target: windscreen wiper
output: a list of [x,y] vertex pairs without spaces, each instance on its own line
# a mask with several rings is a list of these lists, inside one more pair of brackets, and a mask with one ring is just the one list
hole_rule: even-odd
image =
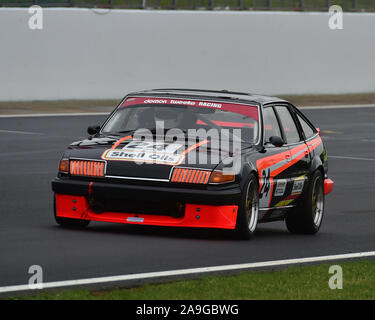
[[135,129],[131,130],[126,130],[114,132],[111,132],[111,134],[123,134],[132,133],[136,131]]

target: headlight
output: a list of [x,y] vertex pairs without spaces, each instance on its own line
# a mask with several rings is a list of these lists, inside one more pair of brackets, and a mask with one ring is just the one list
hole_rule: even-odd
[[173,173],[171,178],[171,182],[186,183],[203,184],[207,184],[209,179],[210,174],[210,170],[201,169],[197,169],[185,168],[178,167],[174,168]]
[[235,175],[233,174],[227,173],[223,173],[223,171],[216,170],[211,173],[209,181],[209,184],[220,184],[232,182],[235,180]]
[[97,177],[105,177],[105,171],[106,165],[105,161],[97,160],[77,160],[71,159],[70,162],[70,175],[75,176]]

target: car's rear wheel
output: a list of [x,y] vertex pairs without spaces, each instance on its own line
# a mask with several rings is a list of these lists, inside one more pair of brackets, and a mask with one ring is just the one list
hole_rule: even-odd
[[257,180],[254,174],[250,174],[245,190],[242,195],[240,200],[237,218],[236,227],[236,233],[239,238],[244,239],[249,239],[253,237],[255,233],[258,221],[259,211],[259,189]]
[[90,220],[79,219],[75,219],[60,217],[57,216],[56,211],[56,197],[54,194],[54,216],[56,223],[63,227],[70,228],[84,228],[88,226],[90,222]]
[[325,197],[324,192],[324,181],[323,176],[320,170],[316,170],[312,176],[311,181],[305,193],[299,202],[300,203],[287,214],[285,220],[287,228],[291,233],[308,234],[314,234],[318,232],[321,226],[324,214]]

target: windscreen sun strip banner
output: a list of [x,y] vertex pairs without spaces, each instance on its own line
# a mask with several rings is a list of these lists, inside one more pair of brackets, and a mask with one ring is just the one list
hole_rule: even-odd
[[226,103],[214,101],[207,101],[191,99],[160,98],[152,97],[129,97],[124,101],[120,107],[120,109],[125,107],[137,105],[154,105],[183,106],[203,108],[213,109],[217,109],[225,111],[229,111],[235,113],[241,114],[251,118],[257,121],[259,120],[258,107],[257,105],[240,104],[232,103]]

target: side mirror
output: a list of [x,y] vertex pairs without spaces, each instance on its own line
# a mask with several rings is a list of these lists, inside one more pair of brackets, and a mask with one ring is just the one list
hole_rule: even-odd
[[282,138],[278,136],[271,136],[269,140],[270,143],[276,147],[280,147],[284,145],[284,142]]
[[87,130],[88,134],[90,135],[94,135],[98,133],[99,133],[100,129],[100,126],[96,125],[97,126],[89,126]]

